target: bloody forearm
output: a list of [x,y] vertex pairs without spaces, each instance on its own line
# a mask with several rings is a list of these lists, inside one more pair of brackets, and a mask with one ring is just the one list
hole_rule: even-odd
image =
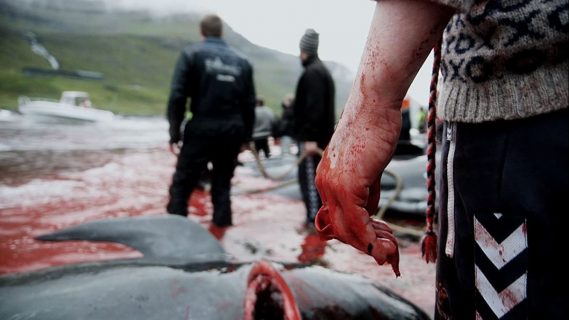
[[317,170],[317,185],[324,204],[316,218],[316,226],[320,233],[327,238],[335,238],[371,255],[380,264],[387,262],[391,264],[395,273],[399,275],[397,242],[388,226],[372,218],[379,198],[379,178],[390,160],[397,142],[401,124],[401,103],[412,81],[429,52],[440,36],[453,11],[447,8],[430,2],[409,0],[384,0],[377,3],[357,77],[336,130]]

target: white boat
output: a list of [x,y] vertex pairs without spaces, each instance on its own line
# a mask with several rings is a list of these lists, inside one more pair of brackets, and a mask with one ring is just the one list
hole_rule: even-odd
[[0,109],[0,122],[15,122],[21,120],[21,115],[16,112],[10,110],[4,109]]
[[46,119],[57,119],[79,121],[91,122],[108,121],[114,119],[114,114],[109,111],[99,109],[92,107],[88,93],[80,91],[64,91],[59,101],[55,100],[40,98],[31,98],[23,96],[18,99],[18,109],[21,114],[38,118]]

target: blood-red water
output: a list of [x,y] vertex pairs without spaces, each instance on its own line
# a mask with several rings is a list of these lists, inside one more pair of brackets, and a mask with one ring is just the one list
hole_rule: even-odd
[[[0,194],[0,274],[28,272],[48,267],[80,262],[139,257],[140,253],[123,245],[80,241],[68,242],[43,242],[35,240],[36,236],[89,221],[117,217],[164,214],[168,188],[176,159],[167,151],[164,143],[164,148],[137,149],[131,150],[67,152],[48,153],[46,165],[42,165],[37,152],[0,152]],[[227,252],[241,261],[256,261],[262,258],[283,262],[315,263],[340,271],[362,275],[392,289],[431,314],[434,306],[434,266],[421,262],[419,244],[401,240],[401,278],[395,278],[389,266],[378,266],[373,259],[338,241],[323,242],[303,228],[305,209],[301,201],[274,194],[244,194],[232,196],[234,226],[223,230],[210,230],[216,235]],[[189,218],[199,222],[206,228],[210,228],[212,208],[208,191],[197,191],[192,195]],[[246,168],[238,167],[233,181],[234,191],[270,187],[274,182],[252,176]]]

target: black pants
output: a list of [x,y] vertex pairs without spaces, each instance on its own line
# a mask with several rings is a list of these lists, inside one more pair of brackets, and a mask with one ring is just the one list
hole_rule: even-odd
[[268,141],[268,137],[264,137],[266,138],[258,138],[254,139],[255,150],[257,151],[260,156],[260,152],[263,151],[265,158],[269,158],[271,156],[270,149]]
[[230,194],[231,181],[236,164],[236,159],[240,149],[242,139],[238,137],[185,137],[178,160],[170,189],[170,200],[166,208],[169,213],[187,216],[188,212],[188,200],[191,195],[208,163],[212,163],[213,168],[211,172],[211,195],[213,206],[213,223],[219,226],[232,225],[232,218]]
[[[307,224],[313,224],[316,215],[322,204],[321,199],[315,184],[315,175],[316,169],[322,157],[316,155],[308,156],[299,164],[298,171],[298,178],[302,196],[306,209],[307,214],[306,221]],[[302,155],[304,151],[303,142],[299,142],[299,154]]]
[[437,290],[435,319],[569,319],[568,269],[561,259],[567,255],[569,184],[569,111],[565,110],[522,120],[502,121],[480,124],[447,123],[443,143],[441,167],[443,172],[441,186],[439,226],[440,232],[436,290]]

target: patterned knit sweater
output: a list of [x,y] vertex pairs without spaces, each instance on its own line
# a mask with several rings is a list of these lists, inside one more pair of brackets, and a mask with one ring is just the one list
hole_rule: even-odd
[[569,0],[431,0],[454,8],[458,11],[446,27],[443,40],[441,70],[442,84],[439,89],[438,116],[449,121],[476,123],[501,119],[518,119],[566,108],[569,104]]

